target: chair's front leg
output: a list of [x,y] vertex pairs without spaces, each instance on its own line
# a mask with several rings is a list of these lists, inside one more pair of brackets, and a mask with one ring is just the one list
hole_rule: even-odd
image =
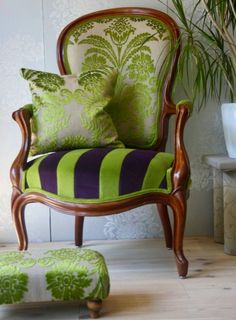
[[174,196],[174,201],[172,201],[171,205],[172,211],[173,209],[174,221],[173,243],[173,247],[176,258],[176,262],[179,276],[185,278],[188,272],[188,262],[183,252],[183,242],[185,226],[186,218],[186,196],[182,193],[184,192],[178,191]]
[[12,216],[15,226],[18,238],[19,244],[19,250],[26,250],[28,245],[27,233],[26,233],[24,213],[24,207],[21,203],[22,187],[22,180],[24,169],[26,166],[28,156],[31,142],[31,128],[30,121],[32,114],[31,105],[28,105],[18,110],[13,113],[13,118],[18,124],[20,128],[22,136],[22,145],[11,167],[10,172],[10,177],[12,184],[13,189],[12,192],[11,204]]
[[14,201],[12,208],[12,216],[18,238],[19,250],[27,250],[28,246],[28,238],[25,223],[25,204],[23,204],[21,195]]
[[177,114],[175,134],[175,159],[172,171],[172,180],[173,188],[171,201],[170,205],[172,208],[174,216],[174,233],[173,246],[176,257],[178,272],[181,277],[186,277],[188,270],[188,262],[184,255],[183,250],[183,241],[186,217],[186,202],[188,191],[188,184],[190,176],[190,168],[188,156],[185,147],[183,137],[185,124],[190,114],[191,109],[191,105],[186,102],[180,102],[177,106]]

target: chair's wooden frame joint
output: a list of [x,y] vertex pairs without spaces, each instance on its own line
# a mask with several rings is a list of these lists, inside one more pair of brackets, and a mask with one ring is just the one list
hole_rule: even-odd
[[175,153],[175,159],[172,172],[173,190],[173,194],[180,190],[186,192],[188,188],[188,183],[190,176],[190,167],[189,160],[184,143],[184,131],[185,125],[190,115],[189,108],[183,105],[177,111],[176,119],[175,134],[175,147],[174,145]]
[[14,112],[12,116],[15,121],[16,121],[20,128],[22,137],[22,142],[20,150],[10,169],[10,178],[13,186],[20,189],[21,187],[22,175],[27,163],[31,142],[31,129],[30,120],[32,116],[32,112],[28,109],[24,108],[20,108],[20,109]]

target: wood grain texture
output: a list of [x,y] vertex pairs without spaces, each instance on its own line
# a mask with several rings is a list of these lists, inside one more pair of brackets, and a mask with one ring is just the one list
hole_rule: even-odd
[[[100,319],[113,320],[141,320],[145,319],[156,320],[235,320],[236,308],[235,300],[236,290],[236,258],[223,253],[223,245],[214,243],[213,239],[203,237],[199,238],[185,238],[185,249],[188,254],[190,265],[188,277],[184,280],[176,278],[175,264],[172,256],[172,252],[164,249],[164,240],[139,240],[85,241],[85,248],[96,250],[102,253],[105,257],[110,275],[111,285],[111,291],[109,297],[103,301],[103,305],[100,315]],[[9,306],[1,306],[0,311],[0,319],[6,319],[22,320],[29,319],[64,320],[89,319],[89,313],[86,303],[51,302],[53,303],[43,303]],[[57,243],[32,244],[30,249],[35,250],[41,248],[45,250],[75,247],[70,243],[57,242]],[[16,250],[16,244],[8,244],[6,248],[1,248],[1,253],[5,250]]]
[[89,312],[90,318],[94,319],[99,317],[100,316],[100,312],[102,307],[102,300],[98,299],[96,300],[89,300],[87,301],[87,305]]

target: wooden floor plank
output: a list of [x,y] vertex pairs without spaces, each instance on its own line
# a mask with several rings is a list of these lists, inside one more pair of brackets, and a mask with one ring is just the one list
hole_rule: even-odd
[[[110,274],[111,282],[111,292],[109,298],[105,300],[101,317],[107,320],[119,319],[126,320],[138,319],[159,320],[236,320],[236,257],[224,254],[222,245],[214,243],[212,239],[204,238],[190,238],[185,240],[185,252],[190,264],[188,279],[178,279],[173,252],[165,249],[163,240],[148,240],[96,241],[85,242],[85,247],[100,251],[105,256]],[[35,304],[30,307],[0,307],[0,319],[10,319],[14,320],[31,319],[31,315],[36,314],[38,319],[67,319],[88,319],[88,311],[84,305],[68,304],[62,303],[58,311],[57,305],[45,308],[43,304]],[[50,248],[73,247],[72,243],[57,243],[32,244],[30,248]],[[8,245],[0,250],[13,250],[16,246]]]

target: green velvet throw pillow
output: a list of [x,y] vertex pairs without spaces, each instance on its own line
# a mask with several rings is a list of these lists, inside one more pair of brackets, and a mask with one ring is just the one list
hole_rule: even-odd
[[118,140],[118,135],[110,116],[105,110],[111,99],[112,91],[112,79],[101,77],[100,73],[93,71],[83,73],[78,76],[72,75],[68,75],[62,76],[55,74],[27,69],[21,69],[21,74],[24,79],[28,80],[30,89],[32,94],[33,109],[32,126],[32,141],[30,153],[32,155],[40,154],[54,151],[70,149],[101,147],[107,146],[112,147],[124,147],[123,143]]

